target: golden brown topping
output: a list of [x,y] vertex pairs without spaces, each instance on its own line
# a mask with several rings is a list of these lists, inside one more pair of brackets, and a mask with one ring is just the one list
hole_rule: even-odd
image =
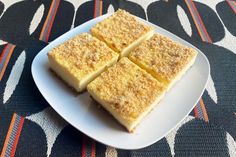
[[118,63],[111,67],[88,85],[88,89],[94,93],[100,99],[109,105],[109,107],[116,111],[122,118],[129,122],[131,122],[137,119],[157,98],[159,96],[165,91],[165,86],[152,77],[152,76],[140,68],[124,56]]
[[195,55],[196,57],[197,52],[191,48],[189,48],[175,42],[168,38],[158,34],[155,34],[153,37],[143,43],[131,52],[129,58],[136,63],[148,70],[150,72],[155,74],[153,75],[157,75],[168,82],[170,80],[174,78],[189,62]]
[[71,73],[75,74],[76,76],[79,80],[84,76],[98,69],[106,63],[110,62],[111,59],[118,56],[118,54],[117,54],[108,47],[104,43],[93,37],[89,34],[85,33],[78,35],[64,43],[52,49],[48,54],[49,55],[55,59],[59,64],[65,68],[69,69]]
[[120,52],[125,48],[127,47],[139,38],[153,29],[149,26],[145,25],[137,20],[134,16],[127,12],[123,10],[120,9],[117,11],[112,15],[94,26],[91,30],[92,35],[96,36],[96,37],[105,42],[113,49],[118,52]]

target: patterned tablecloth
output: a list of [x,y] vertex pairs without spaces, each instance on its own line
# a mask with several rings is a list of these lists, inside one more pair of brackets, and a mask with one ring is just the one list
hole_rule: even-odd
[[[236,38],[236,2],[232,0],[171,0],[167,1],[161,0],[157,1],[153,0],[92,0],[0,0],[0,144],[1,156],[37,157],[50,156],[81,156],[86,157],[104,156],[108,157],[125,156],[219,156],[236,156]],[[31,63],[36,54],[51,41],[71,29],[93,18],[118,9],[121,8],[164,28],[188,41],[200,49],[208,57],[211,67],[211,76],[207,87],[201,99],[191,113],[183,122],[164,138],[152,145],[143,149],[130,151],[117,149],[98,143],[82,134],[62,119],[48,104],[41,95],[35,85],[31,75]]]

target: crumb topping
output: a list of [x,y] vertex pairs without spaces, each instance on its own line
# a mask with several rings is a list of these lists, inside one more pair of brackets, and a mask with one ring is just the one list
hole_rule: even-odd
[[159,96],[165,91],[165,86],[152,77],[152,76],[140,68],[125,57],[120,60],[120,61],[103,73],[97,78],[88,85],[88,89],[94,93],[98,97],[103,101],[108,104],[114,110],[124,119],[129,122],[132,122],[138,118],[142,112],[144,112],[157,98]]
[[137,20],[134,16],[127,12],[123,10],[120,9],[117,11],[109,17],[94,26],[91,30],[92,35],[96,36],[96,37],[105,42],[114,50],[118,52],[120,52],[125,48],[127,47],[139,38],[145,34],[152,30],[152,28],[151,27],[144,24]]
[[175,42],[168,38],[158,34],[155,34],[153,37],[148,40],[144,42],[130,53],[129,58],[133,61],[138,64],[140,64],[145,67],[143,68],[148,68],[149,71],[153,72],[160,77],[161,77],[166,80],[167,80],[167,82],[174,78],[189,62],[197,53],[194,49],[190,48],[187,47]]
[[70,72],[74,74],[80,79],[90,73],[97,70],[98,69],[105,64],[111,62],[109,61],[115,57],[118,57],[118,54],[113,51],[102,42],[97,39],[89,34],[87,33],[83,33],[79,35],[78,35],[64,43],[52,49],[52,50],[47,54],[53,58],[65,68],[69,70]]

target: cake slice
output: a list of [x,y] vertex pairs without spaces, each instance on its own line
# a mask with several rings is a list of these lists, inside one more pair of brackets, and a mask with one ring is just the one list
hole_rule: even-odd
[[126,127],[129,132],[133,132],[139,123],[161,99],[164,95],[166,90],[166,86],[158,81],[145,71],[136,65],[124,56],[121,60],[104,72],[92,82],[88,84],[87,89],[93,98],[99,103],[119,121],[122,125]]
[[118,59],[119,55],[111,49],[104,43],[87,33],[83,33],[74,37],[66,42],[54,48],[48,53],[48,57],[50,68],[70,86],[74,88],[76,91],[80,92],[86,89],[87,84],[91,81],[108,67],[115,63]]
[[141,22],[134,16],[127,12],[123,10],[120,9],[117,11],[109,17],[102,21],[97,24],[90,30],[92,35],[96,37],[107,44],[112,49],[120,54],[120,57],[127,56],[130,51],[140,43],[146,39],[152,36],[154,31],[152,27],[148,26]]
[[144,42],[130,53],[129,58],[132,61],[148,72],[158,80],[166,84],[168,88],[167,87],[168,90],[172,87],[174,83],[180,79],[183,75],[194,63],[195,59],[197,55],[197,51],[191,48],[187,47],[175,42],[168,38],[158,34],[154,34],[150,39]]

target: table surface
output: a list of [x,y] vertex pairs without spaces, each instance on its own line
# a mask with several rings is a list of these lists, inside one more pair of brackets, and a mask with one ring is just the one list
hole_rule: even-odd
[[[76,0],[39,0],[35,1],[29,0],[0,0],[0,148],[2,156],[30,156],[34,157],[73,156],[100,156],[112,157],[121,156],[159,156],[236,156],[236,53],[236,1],[230,0],[195,0],[176,0],[162,1],[148,0],[144,1],[140,0],[119,0],[96,0],[92,1]],[[69,30],[91,19],[106,13],[111,13],[118,9],[122,8],[163,28],[190,42],[202,51],[208,57],[211,67],[211,76],[206,89],[202,97],[188,117],[175,129],[164,138],[152,145],[143,149],[130,151],[117,149],[99,143],[82,134],[62,119],[48,104],[41,95],[34,83],[31,74],[31,64],[35,55],[50,42]]]

